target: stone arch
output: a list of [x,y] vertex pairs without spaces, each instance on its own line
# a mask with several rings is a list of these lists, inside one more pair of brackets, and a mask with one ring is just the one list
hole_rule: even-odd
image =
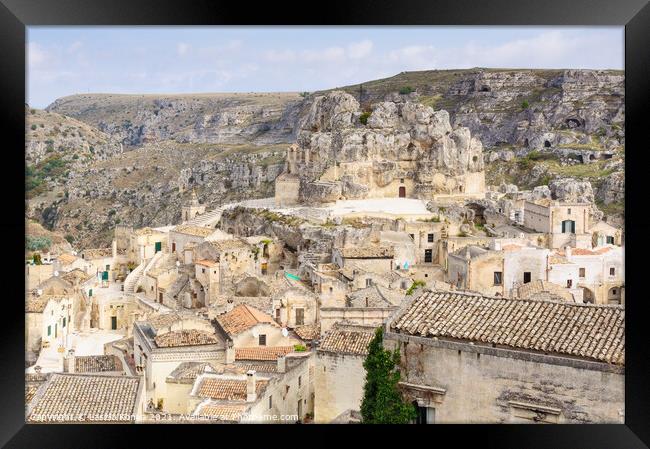
[[583,303],[588,304],[594,304],[595,302],[595,296],[594,292],[590,289],[586,287],[582,287],[583,295]]
[[619,286],[614,286],[609,289],[607,295],[607,303],[610,304],[621,304],[621,287]]

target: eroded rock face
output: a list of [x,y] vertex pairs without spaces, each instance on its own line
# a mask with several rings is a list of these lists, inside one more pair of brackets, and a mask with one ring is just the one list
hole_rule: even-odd
[[[298,146],[296,159],[289,162],[288,171],[302,177],[301,190],[303,200],[314,199],[320,201],[333,198],[337,191],[333,184],[340,185],[340,196],[347,198],[364,198],[398,180],[409,179],[415,182],[415,191],[427,195],[437,192],[462,193],[463,183],[462,175],[482,172],[484,167],[482,143],[463,127],[452,128],[447,111],[434,111],[431,107],[407,101],[396,103],[387,101],[374,104],[365,124],[361,120],[362,113],[355,98],[341,90],[314,99],[308,117],[302,124],[297,139]],[[325,185],[318,181],[327,180],[329,184]],[[334,170],[335,164],[342,169]]]
[[586,181],[581,181],[571,178],[561,178],[551,181],[549,185],[548,184],[553,199],[565,202],[588,203],[594,203],[594,193],[590,182]]

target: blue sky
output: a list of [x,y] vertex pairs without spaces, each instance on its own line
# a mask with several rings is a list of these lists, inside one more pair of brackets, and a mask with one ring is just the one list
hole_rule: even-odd
[[524,68],[571,68],[622,69],[624,65],[624,27],[29,27],[27,35],[27,103],[41,109],[60,97],[78,93],[147,93],[311,91],[342,86],[394,75],[403,71],[481,67]]

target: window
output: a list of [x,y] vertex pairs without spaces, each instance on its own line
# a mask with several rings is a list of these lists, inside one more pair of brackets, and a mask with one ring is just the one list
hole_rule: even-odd
[[296,325],[304,325],[304,309],[302,308],[297,308],[296,311]]
[[429,242],[433,242],[434,240],[434,234],[430,233],[429,233],[427,237],[427,241]]
[[176,243],[174,242],[172,242],[172,252],[175,252],[176,250]]
[[531,281],[531,272],[524,272],[523,275],[523,283],[530,283]]
[[48,325],[47,330],[47,336],[49,337],[51,334],[51,325]]
[[610,277],[615,275],[615,267],[610,267],[609,272]]
[[272,396],[269,396],[269,409],[273,408],[272,407]]
[[573,280],[569,279],[567,281],[567,288],[572,288],[572,281]]
[[205,268],[202,268],[202,273],[205,273]]
[[618,294],[617,293],[616,289],[612,289],[612,294],[614,295]]
[[614,242],[614,237],[612,236],[606,236],[606,243],[608,244],[612,244],[613,246]]
[[65,328],[66,326],[66,317],[63,317],[62,326],[63,327]]
[[425,253],[424,262],[427,263],[431,263],[432,261],[432,249],[425,249]]
[[330,286],[329,288],[329,292],[332,293],[333,291],[333,287]]
[[498,271],[495,271],[493,277],[495,286],[499,286],[502,285],[502,272]]
[[567,210],[567,214],[570,215],[571,213],[571,208],[568,208]]
[[414,234],[409,234],[410,237],[413,241],[414,239]]
[[579,277],[581,278],[585,278],[586,272],[585,268],[579,268]]
[[562,233],[575,233],[575,221],[571,220],[566,220],[562,221]]
[[280,318],[280,309],[278,309],[280,308],[276,309],[276,314],[275,312],[276,320],[278,320],[279,322]]
[[404,178],[400,178],[400,183],[404,184],[402,183],[404,183]]
[[368,287],[372,286],[372,279],[370,278],[366,278],[366,287]]
[[301,376],[299,376],[298,379],[298,385],[300,388],[301,384]]
[[419,406],[415,400],[413,404],[416,407],[417,416],[414,421],[415,424],[433,424],[435,421],[435,408]]
[[266,346],[266,335],[264,334],[260,335],[259,336],[258,340],[259,346]]

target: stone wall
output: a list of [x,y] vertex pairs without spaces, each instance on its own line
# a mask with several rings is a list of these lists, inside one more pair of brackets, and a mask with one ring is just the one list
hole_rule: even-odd
[[363,387],[365,380],[365,371],[363,367],[364,355],[352,355],[321,351],[317,351],[315,366],[315,386],[314,419],[316,423],[328,423],[345,411],[350,409],[360,411],[363,394]]
[[[402,381],[419,386],[433,387],[438,393],[410,387],[405,389],[409,397],[421,399],[426,405],[435,409],[435,419],[437,423],[510,423],[517,422],[598,423],[624,423],[624,376],[622,368],[598,363],[495,348],[488,348],[466,344],[403,336],[388,332],[385,337],[385,346],[393,348],[399,342],[402,359]],[[548,413],[535,413],[534,409]]]

